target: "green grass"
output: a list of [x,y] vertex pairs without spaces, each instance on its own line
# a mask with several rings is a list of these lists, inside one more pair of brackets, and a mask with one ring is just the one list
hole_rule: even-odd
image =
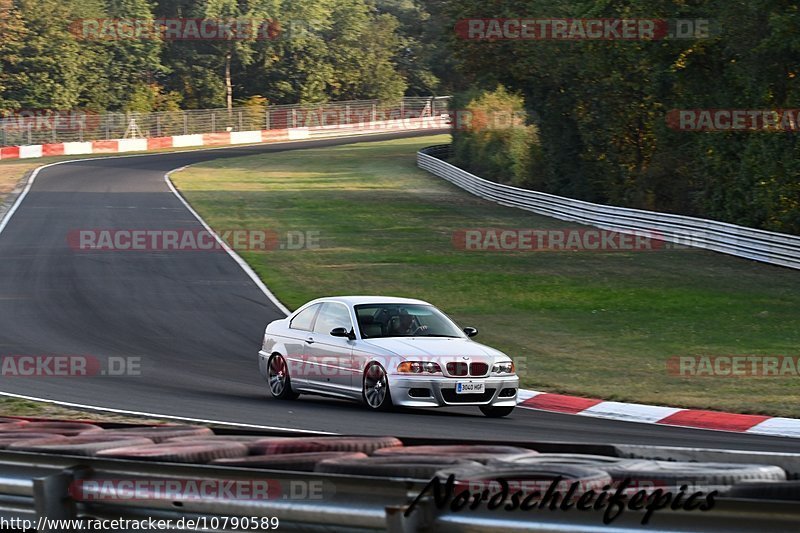
[[520,363],[524,387],[612,399],[792,416],[800,416],[797,391],[798,378],[678,378],[667,374],[666,359],[680,355],[782,354],[800,356],[800,273],[699,250],[678,250],[643,252],[467,252],[455,249],[450,238],[457,229],[484,227],[531,228],[540,229],[578,226],[483,201],[415,167],[415,151],[424,146],[448,141],[447,135],[269,154],[204,163],[172,176],[191,204],[217,229],[264,228],[321,232],[319,249],[241,253],[288,308],[295,308],[313,297],[337,294],[383,294],[424,298],[445,310],[461,324],[480,328],[479,340],[507,352]]
[[149,423],[163,423],[167,421],[144,417],[129,416],[64,407],[54,404],[11,397],[0,397],[0,416],[12,416],[69,420],[90,420],[99,422],[136,423],[140,424]]

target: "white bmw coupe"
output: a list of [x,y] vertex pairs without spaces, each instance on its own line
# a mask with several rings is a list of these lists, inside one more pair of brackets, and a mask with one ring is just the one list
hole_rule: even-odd
[[512,359],[501,352],[471,340],[478,333],[474,327],[461,328],[434,306],[421,300],[373,296],[348,296],[316,299],[302,306],[288,317],[274,321],[267,326],[259,356],[259,370],[268,383],[272,396],[279,399],[295,399],[301,392],[360,400],[370,409],[386,410],[394,406],[418,407],[477,406],[486,416],[501,417],[510,414],[515,407],[519,382]]

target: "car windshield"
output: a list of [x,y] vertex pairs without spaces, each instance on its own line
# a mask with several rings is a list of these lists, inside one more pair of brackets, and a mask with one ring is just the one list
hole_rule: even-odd
[[463,337],[461,330],[443,313],[431,305],[407,304],[365,304],[355,306],[359,328],[363,338],[410,337],[415,336],[456,338]]

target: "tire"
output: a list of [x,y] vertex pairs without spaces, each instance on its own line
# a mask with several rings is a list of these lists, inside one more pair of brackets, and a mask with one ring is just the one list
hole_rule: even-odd
[[4,433],[0,433],[0,449],[5,449],[14,444],[42,439],[51,439],[62,442],[67,440],[67,437],[59,434],[24,432],[8,432]]
[[15,428],[19,428],[28,423],[28,420],[12,419],[13,418],[0,417],[0,431],[4,432],[5,431],[14,430]]
[[[786,473],[780,467],[765,465],[718,463],[700,463],[661,461],[575,454],[542,454],[535,456],[512,458],[511,464],[535,467],[542,466],[564,466],[569,465],[587,467],[603,470],[609,474],[615,483],[628,479],[632,482],[631,491],[659,489],[673,490],[683,485],[687,485],[696,490],[726,487],[741,481],[777,481],[786,479]],[[497,465],[502,462],[498,461],[490,464]]]
[[615,481],[629,478],[635,481],[647,482],[667,487],[679,487],[683,485],[688,485],[698,490],[709,487],[721,487],[733,485],[742,481],[781,481],[786,479],[786,473],[782,468],[775,466],[754,464],[704,463],[635,460],[628,462],[622,462],[616,465],[609,465],[601,468],[609,473]]
[[77,422],[62,422],[37,421],[33,422],[29,422],[21,427],[10,430],[14,432],[23,432],[46,433],[58,434],[66,436],[75,436],[81,434],[103,432],[103,428],[93,424]]
[[469,460],[449,457],[424,457],[420,456],[396,457],[377,457],[373,456],[359,459],[351,459],[347,458],[326,460],[319,462],[315,468],[315,472],[324,473],[386,477],[395,477],[428,480],[444,467],[458,468],[475,467],[481,466],[480,464]]
[[292,390],[288,367],[287,363],[282,355],[276,353],[270,356],[267,367],[267,381],[272,397],[282,400],[292,400],[298,398],[300,395]]
[[248,448],[242,444],[233,442],[222,442],[210,444],[184,442],[186,443],[167,443],[138,446],[121,447],[103,450],[96,453],[96,457],[184,463],[197,463],[204,464],[217,459],[243,457],[248,454]]
[[453,457],[474,461],[485,464],[495,461],[518,459],[528,456],[537,456],[538,452],[519,447],[509,446],[475,445],[423,445],[421,446],[405,446],[379,449],[373,452],[372,456],[401,457],[424,457],[428,456]]
[[341,452],[358,452],[369,454],[378,449],[390,447],[397,447],[402,446],[402,442],[394,437],[301,437],[299,438],[288,438],[271,440],[265,439],[256,446],[252,447],[252,454],[257,455],[284,454],[297,453],[326,452],[336,451]]
[[455,476],[456,491],[467,488],[472,492],[488,489],[493,492],[501,487],[497,481],[502,478],[508,482],[512,492],[520,491],[526,495],[539,490],[543,495],[557,478],[561,478],[555,489],[563,494],[568,491],[574,483],[578,483],[574,494],[578,496],[591,490],[597,493],[611,487],[613,481],[609,474],[599,469],[567,465],[539,465],[525,466],[513,463],[499,463],[489,466],[480,466],[476,468],[462,468],[441,470],[435,474],[444,481],[451,474]]
[[88,435],[84,436],[55,438],[46,438],[22,441],[8,446],[8,450],[15,450],[83,456],[94,456],[101,450],[134,446],[153,445],[152,440],[140,437],[114,437],[98,435]]
[[155,443],[160,443],[172,438],[193,436],[198,437],[209,436],[213,436],[213,432],[210,428],[203,426],[181,425],[164,425],[162,426],[148,426],[105,430],[106,435],[142,437],[150,439]]
[[499,418],[507,416],[512,413],[515,407],[513,406],[496,407],[488,405],[483,405],[479,407],[482,413],[486,416],[492,418]]
[[176,437],[165,440],[164,443],[184,443],[189,442],[196,443],[213,444],[221,442],[236,442],[245,445],[250,453],[255,455],[260,453],[267,442],[283,440],[289,439],[291,437],[272,437],[241,435],[206,435],[204,436],[194,436]]
[[745,482],[734,485],[723,497],[733,498],[769,500],[800,501],[800,481],[796,480],[776,482]]
[[366,454],[359,452],[314,452],[310,453],[295,453],[275,455],[261,455],[227,459],[219,459],[211,462],[212,465],[254,468],[264,468],[274,470],[283,470],[313,472],[317,464],[323,460],[336,459],[354,459],[367,458]]
[[527,465],[562,465],[581,466],[606,470],[630,463],[635,462],[641,462],[645,460],[620,458],[618,457],[584,454],[558,453],[542,453],[538,454],[527,454],[513,455],[487,463],[492,464],[499,462],[506,462],[517,463]]
[[387,411],[391,410],[393,406],[388,381],[388,377],[384,368],[379,363],[371,363],[367,367],[364,373],[362,384],[362,399],[364,403],[370,410],[379,411]]

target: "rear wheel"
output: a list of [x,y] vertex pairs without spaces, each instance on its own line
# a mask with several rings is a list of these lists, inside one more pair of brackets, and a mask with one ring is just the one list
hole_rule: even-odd
[[514,410],[514,406],[500,407],[496,407],[489,405],[483,405],[479,407],[481,411],[485,416],[495,418],[504,417],[510,414]]
[[364,374],[362,394],[364,403],[372,410],[379,410],[384,411],[392,409],[391,395],[389,390],[388,379],[386,372],[380,364],[372,363],[367,368]]
[[290,400],[298,398],[299,394],[293,391],[291,387],[291,383],[287,363],[281,354],[273,354],[270,358],[268,364],[268,383],[272,396],[278,399],[285,400]]

